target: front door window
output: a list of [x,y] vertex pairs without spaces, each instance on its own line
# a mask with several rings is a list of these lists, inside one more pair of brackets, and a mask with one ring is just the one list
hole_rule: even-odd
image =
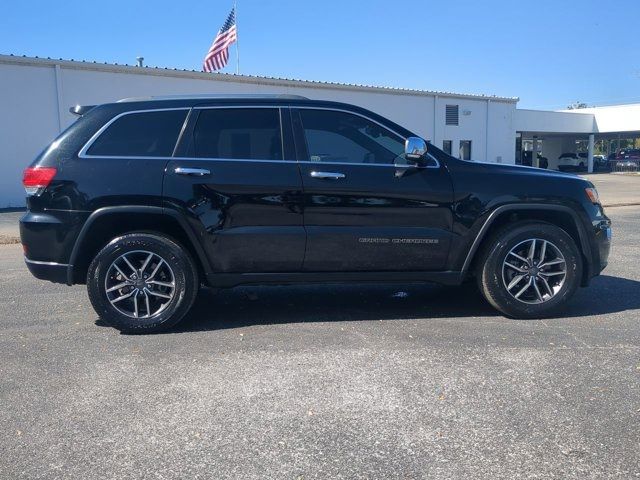
[[321,163],[380,164],[393,164],[404,157],[404,139],[387,129],[374,122],[360,116],[344,112],[325,110],[301,109],[300,114],[307,144],[308,161]]

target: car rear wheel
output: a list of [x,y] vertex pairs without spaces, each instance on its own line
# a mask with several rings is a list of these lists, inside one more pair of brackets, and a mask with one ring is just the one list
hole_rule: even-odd
[[541,318],[555,314],[565,306],[579,286],[582,273],[582,261],[579,251],[570,235],[557,226],[545,223],[529,222],[516,224],[499,232],[488,241],[482,254],[477,277],[480,288],[486,299],[497,309],[506,315],[515,318]]
[[157,234],[139,233],[131,233],[114,239],[97,254],[88,269],[87,287],[90,300],[95,310],[102,320],[121,331],[131,333],[152,333],[168,329],[178,323],[193,305],[198,289],[197,268],[188,252],[173,240]]

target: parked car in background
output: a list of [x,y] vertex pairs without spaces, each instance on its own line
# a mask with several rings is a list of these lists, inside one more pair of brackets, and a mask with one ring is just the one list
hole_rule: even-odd
[[573,171],[584,169],[587,164],[587,159],[582,157],[577,153],[563,153],[558,159],[558,170],[562,171],[575,170]]
[[612,169],[619,172],[637,172],[640,164],[640,149],[622,149],[617,152],[615,159],[612,163]]
[[616,156],[616,160],[628,160],[635,161],[636,165],[640,160],[640,149],[625,149],[623,150],[619,150]]
[[609,165],[607,157],[604,155],[594,155],[594,171],[604,171],[609,169]]
[[[588,152],[579,152],[577,153],[565,153],[560,156],[558,160],[558,169],[565,171],[573,170],[578,171],[586,171],[588,168]],[[604,155],[593,155],[593,170],[596,171],[609,170],[609,163],[607,157]]]

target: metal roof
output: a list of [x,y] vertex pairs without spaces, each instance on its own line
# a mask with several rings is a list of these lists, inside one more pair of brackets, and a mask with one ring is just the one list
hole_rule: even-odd
[[438,96],[453,98],[496,101],[508,103],[517,103],[520,98],[478,94],[466,94],[450,92],[355,84],[295,79],[286,78],[225,73],[209,73],[193,70],[148,66],[140,67],[127,64],[107,63],[99,63],[94,61],[58,59],[21,56],[11,54],[7,55],[0,55],[0,63],[7,64],[53,66],[58,65],[63,68],[72,69],[106,71],[115,73],[142,74],[206,80],[222,81],[269,85],[275,86],[332,89],[403,95]]
[[125,98],[120,100],[116,103],[129,102],[149,101],[158,100],[170,100],[213,99],[264,99],[309,100],[309,98],[301,95],[281,94],[186,94],[184,95],[165,95],[157,96],[135,97]]

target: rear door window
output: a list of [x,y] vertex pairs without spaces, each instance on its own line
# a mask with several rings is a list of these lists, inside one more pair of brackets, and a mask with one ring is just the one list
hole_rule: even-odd
[[165,110],[129,113],[118,118],[95,140],[86,153],[95,156],[144,157],[171,157],[186,116],[188,109],[182,110]]
[[280,120],[280,112],[278,108],[213,108],[201,110],[193,133],[194,153],[196,158],[259,160],[283,160],[282,138]]

